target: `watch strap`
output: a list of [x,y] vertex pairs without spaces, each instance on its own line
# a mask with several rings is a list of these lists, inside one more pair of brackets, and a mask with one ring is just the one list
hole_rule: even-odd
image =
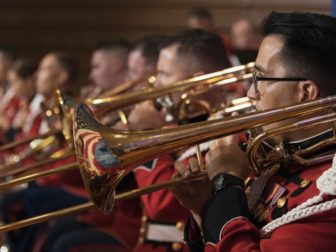
[[235,186],[244,189],[244,181],[240,178],[236,176],[232,175],[228,173],[218,173],[212,180],[213,189],[212,187],[213,194],[228,187]]

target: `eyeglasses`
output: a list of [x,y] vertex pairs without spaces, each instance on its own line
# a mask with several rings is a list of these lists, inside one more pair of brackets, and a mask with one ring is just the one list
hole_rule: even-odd
[[285,78],[278,77],[280,78],[272,77],[261,77],[256,75],[256,73],[253,73],[252,75],[253,79],[252,80],[252,84],[255,90],[256,98],[258,98],[260,97],[260,93],[258,89],[258,81],[277,81],[275,82],[284,81],[305,81],[308,79],[302,78]]

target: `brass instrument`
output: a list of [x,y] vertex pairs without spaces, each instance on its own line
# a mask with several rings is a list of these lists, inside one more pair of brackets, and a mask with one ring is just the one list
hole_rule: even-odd
[[[182,96],[182,100],[187,96],[196,93],[203,93],[212,88],[218,87],[236,82],[240,80],[248,79],[252,76],[248,72],[252,70],[254,66],[254,63],[250,63],[246,65],[230,68],[213,73],[200,76],[187,80],[162,88],[153,88],[152,84],[156,81],[154,76],[145,77],[135,81],[127,82],[104,94],[100,97],[104,97],[111,94],[118,94],[126,91],[145,80],[149,84],[146,89],[127,94],[118,95],[108,98],[104,98],[92,100],[88,99],[86,102],[93,105],[100,101],[104,101],[98,107],[98,112],[95,108],[95,114],[101,115],[101,112],[106,112],[114,108],[114,101],[123,106],[128,105],[144,100],[150,97],[156,98],[161,95],[165,95],[173,92],[182,91],[187,91]],[[50,138],[43,141],[43,142],[39,144],[45,148],[52,139],[61,139],[62,142],[67,144],[66,148],[72,149],[72,120],[73,112],[71,108],[65,104],[59,89],[56,89],[54,94],[56,105],[52,108],[44,108],[46,118],[50,118],[55,115],[62,120],[62,131],[54,130],[47,134]],[[6,163],[0,166],[0,170],[6,173],[6,171],[11,170],[18,165],[20,165],[20,161],[38,152],[41,148],[30,148],[29,153],[25,154],[21,153],[17,155],[13,155],[13,158]],[[118,107],[118,113],[119,117],[124,124],[127,124],[127,117],[123,111]],[[178,115],[181,121],[186,117],[182,115]],[[54,132],[57,132],[57,135],[53,136]],[[129,99],[129,97],[137,98],[135,99]],[[112,104],[108,101],[112,99]],[[52,154],[52,152],[46,154],[48,155]],[[20,171],[21,169],[14,168]],[[208,113],[213,112],[209,110]]]
[[[46,156],[50,156],[55,155],[55,152],[59,152],[58,147],[67,143],[72,143],[71,139],[73,139],[72,134],[72,118],[70,114],[65,111],[66,107],[65,105],[59,89],[56,89],[54,93],[56,105],[50,109],[45,106],[42,106],[43,114],[47,121],[50,121],[50,118],[55,117],[59,120],[62,120],[62,129],[57,129],[53,126],[48,128],[52,129],[46,133],[33,137],[22,140],[0,147],[0,151],[6,151],[17,147],[25,144],[29,144],[27,148],[19,153],[11,155],[0,167],[1,174],[7,173],[7,171],[15,169],[20,166],[22,161],[34,155],[36,155],[43,150],[44,154],[43,158]],[[71,148],[70,144],[63,148]]]
[[[144,82],[148,83],[146,88],[153,88],[153,86],[156,80],[156,76],[154,75],[148,75],[150,76],[143,77],[136,80],[126,82],[116,86],[116,87],[104,93],[97,98],[93,99],[86,99],[85,102],[86,103],[92,106],[92,107],[95,111],[96,115],[99,116],[103,115],[108,112],[115,109],[108,106],[96,110],[94,105],[95,101],[101,99],[105,99],[109,97],[112,97],[125,93],[140,84]],[[119,115],[120,117],[124,117],[124,115]],[[120,120],[124,121],[122,118]],[[119,112],[119,114],[121,113],[123,112]]]
[[[242,131],[243,130],[261,126],[278,121],[303,115],[307,115],[324,110],[330,107],[334,107],[336,103],[336,96],[330,97],[305,103],[270,110],[203,122],[186,126],[182,126],[172,129],[165,129],[142,132],[127,132],[110,129],[102,125],[94,119],[92,114],[87,106],[81,105],[77,108],[75,123],[75,143],[78,161],[85,185],[93,202],[89,202],[68,208],[56,211],[6,225],[0,226],[0,232],[5,232],[52,219],[90,209],[96,206],[101,210],[107,212],[112,209],[114,201],[125,200],[158,190],[168,188],[172,185],[186,181],[184,178],[179,178],[146,187],[115,195],[115,189],[118,183],[135,167],[162,154],[211,139]],[[79,139],[83,138],[83,134],[92,134],[97,137],[97,141],[103,141],[108,144],[110,154],[106,152],[105,159],[109,155],[114,157],[114,163],[105,169],[93,166],[91,162],[83,156],[83,151],[87,146]],[[201,173],[194,179],[199,179],[206,174]],[[256,167],[256,173],[260,169]],[[335,118],[334,113],[331,117]]]
[[[108,128],[97,121],[94,117],[88,106],[82,104],[77,109],[74,125],[75,139],[75,147],[80,168],[83,179],[90,196],[95,205],[103,212],[108,212],[112,210],[115,193],[115,189],[119,182],[134,168],[141,164],[149,161],[160,155],[165,154],[183,147],[188,147],[209,140],[267,124],[286,119],[313,113],[335,105],[336,96],[326,98],[305,103],[259,112],[254,112],[246,115],[242,115],[221,119],[208,121],[176,128],[165,129],[140,132],[126,132]],[[99,144],[106,150],[102,160],[93,161],[94,157],[91,156],[87,157],[88,153],[92,153],[92,149],[88,152],[89,147],[86,142],[86,136],[93,137],[95,143]],[[108,167],[96,165],[97,162],[108,160]],[[259,168],[254,171],[259,174]]]
[[55,151],[55,145],[57,142],[56,136],[57,134],[49,136],[47,138],[43,139],[38,139],[30,142],[29,147],[25,150],[21,152],[18,154],[14,154],[9,156],[3,165],[0,165],[0,169],[1,173],[3,173],[13,169],[21,164],[22,161],[34,155],[36,155],[42,150],[44,150],[45,154],[50,155]]
[[[219,107],[212,107],[208,101],[199,98],[199,96],[211,90],[216,90],[221,87],[231,84],[236,83],[243,81],[252,79],[252,75],[250,72],[253,68],[251,63],[251,66],[242,72],[238,72],[230,75],[227,78],[208,86],[202,85],[186,92],[181,95],[181,99],[173,111],[175,118],[177,118],[177,121],[184,121],[188,122],[190,118],[196,118],[205,114],[209,116],[219,111],[223,111],[226,109],[225,100],[221,103]],[[251,107],[251,101],[247,100],[249,98],[244,97],[242,101],[238,101],[242,99],[242,98],[235,99],[234,103],[243,102],[246,107],[249,104]],[[201,108],[201,112],[196,113],[196,115],[190,114],[189,107],[194,106]],[[243,108],[240,106],[238,106],[234,109]]]
[[264,158],[260,159],[257,154],[262,143],[266,140],[272,137],[297,130],[315,127],[322,124],[333,123],[336,121],[336,113],[332,111],[325,115],[316,116],[312,118],[305,119],[301,121],[277,128],[276,128],[263,132],[254,138],[248,146],[246,150],[250,166],[254,170],[275,165],[281,161],[287,163],[294,162],[303,166],[308,166],[331,160],[335,154],[334,152],[307,159],[304,156],[315,152],[323,148],[336,144],[336,129],[334,124],[333,133],[332,137],[321,141],[313,145],[304,149],[295,150],[293,154],[284,149],[284,145],[281,142],[275,146],[273,148]]
[[[147,88],[147,89],[105,98],[90,100],[86,102],[98,115],[103,111],[110,110],[114,110],[130,105],[146,100],[153,99],[171,94],[175,92],[184,92],[188,91],[193,88],[204,88],[208,89],[215,86],[224,85],[230,83],[236,82],[239,77],[250,71],[254,68],[254,63],[248,63],[248,64],[225,69],[220,71],[203,75],[182,81],[171,84],[163,87],[155,88]],[[251,78],[251,74],[250,76],[246,76],[246,78]]]
[[[128,81],[126,82],[118,85],[114,88],[100,95],[97,99],[101,99],[109,97],[120,94],[126,92],[135,87],[143,82],[145,82],[149,85],[146,86],[152,87],[156,80],[156,78],[154,74],[152,75],[151,75],[137,79],[138,80]],[[95,99],[87,99],[86,102],[89,103]]]

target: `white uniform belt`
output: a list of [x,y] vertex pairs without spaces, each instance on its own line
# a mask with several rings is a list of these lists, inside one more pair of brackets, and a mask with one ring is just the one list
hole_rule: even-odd
[[147,240],[151,241],[166,242],[183,242],[183,231],[178,229],[175,225],[158,224],[152,223],[147,223],[146,241]]

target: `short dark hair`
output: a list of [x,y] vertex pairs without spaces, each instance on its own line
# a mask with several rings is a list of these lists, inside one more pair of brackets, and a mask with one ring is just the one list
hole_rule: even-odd
[[318,85],[321,96],[333,94],[335,90],[336,72],[336,18],[322,14],[308,13],[279,13],[273,12],[262,22],[262,33],[264,37],[270,35],[279,35],[283,41],[284,46],[281,52],[281,58],[286,65],[291,74],[304,78],[314,80]]
[[8,61],[13,62],[15,60],[16,56],[16,54],[13,49],[8,46],[4,45],[0,45],[0,53],[2,53]]
[[60,65],[61,69],[62,68],[68,73],[69,81],[72,82],[76,81],[77,76],[78,72],[78,62],[76,58],[73,54],[67,52],[61,51],[57,51],[50,53],[55,56]]
[[202,19],[213,20],[213,18],[212,14],[209,9],[208,9],[204,7],[197,7],[189,11],[188,15],[187,13],[187,18],[195,18]]
[[21,58],[17,60],[13,63],[12,69],[20,78],[24,79],[32,77],[35,73],[37,69],[37,64],[34,62],[28,59],[24,58]]
[[160,48],[160,47],[163,42],[167,37],[166,35],[161,35],[157,34],[159,35],[150,35],[143,38],[139,40],[135,41],[131,49],[131,51],[139,50],[144,58],[145,58],[147,64],[157,65],[156,64],[159,56]]
[[161,48],[165,48],[171,46],[175,44],[179,45],[177,51],[178,56],[182,61],[185,60],[188,64],[193,65],[190,63],[196,64],[199,69],[194,70],[201,70],[207,73],[217,71],[231,66],[224,43],[222,39],[218,34],[214,33],[207,32],[203,30],[199,29],[190,29],[182,32],[174,36],[170,37],[162,44]]
[[119,39],[121,40],[108,40],[99,42],[94,49],[94,51],[99,50],[105,50],[109,51],[120,50],[124,50],[127,52],[128,52],[130,48],[130,44],[125,40]]

